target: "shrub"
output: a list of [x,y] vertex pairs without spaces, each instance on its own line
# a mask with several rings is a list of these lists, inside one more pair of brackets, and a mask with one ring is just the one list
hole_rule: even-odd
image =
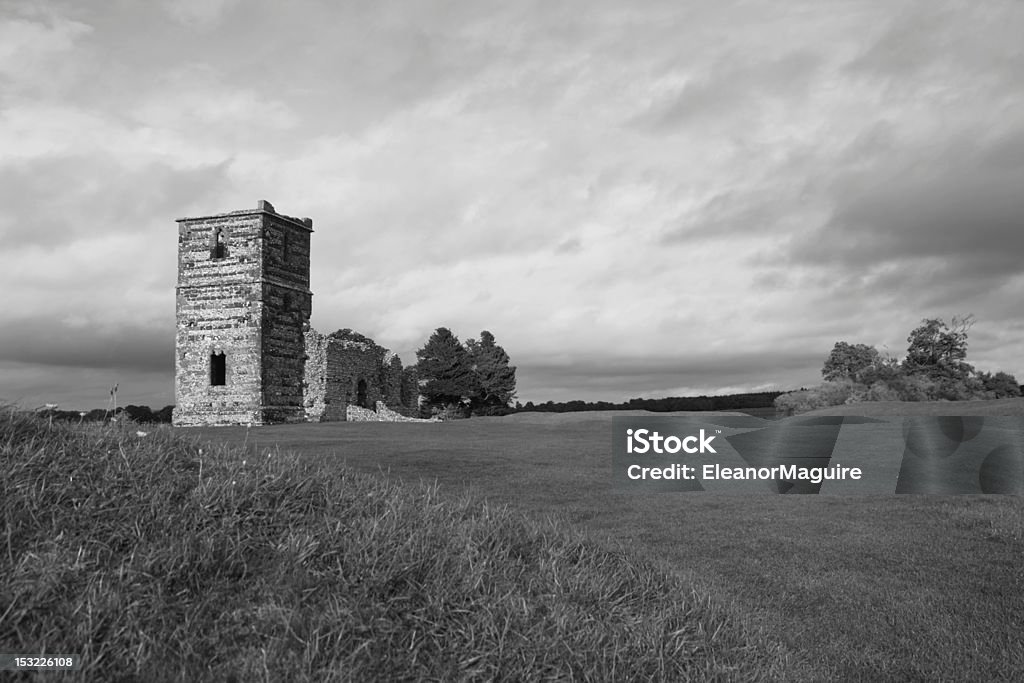
[[868,401],[901,401],[899,392],[884,382],[878,381],[871,385],[867,391],[863,400]]
[[437,418],[443,421],[447,421],[467,418],[469,416],[466,406],[456,403],[449,403],[442,406],[431,406],[428,408],[429,412],[429,417]]
[[788,416],[803,412],[806,404],[806,397],[810,392],[807,390],[801,390],[782,394],[774,399],[774,405],[777,413]]
[[825,382],[817,387],[807,390],[802,390],[781,395],[775,399],[774,404],[777,412],[787,416],[799,414],[821,408],[847,403],[854,396],[859,385],[849,380],[832,382]]
[[994,375],[986,372],[980,372],[978,378],[981,382],[986,393],[991,393],[991,398],[1011,398],[1021,396],[1021,390],[1014,376],[1004,372],[996,372]]
[[888,385],[895,390],[901,401],[924,401],[935,400],[938,394],[936,382],[922,375],[912,375],[895,377]]
[[816,402],[820,404],[818,407],[825,407],[845,404],[854,394],[858,386],[856,383],[850,380],[842,380],[844,381],[825,382],[812,390],[812,394],[816,396]]

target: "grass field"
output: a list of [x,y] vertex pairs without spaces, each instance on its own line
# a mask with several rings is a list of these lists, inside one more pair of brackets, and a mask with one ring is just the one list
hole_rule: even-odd
[[623,550],[601,546],[563,524],[536,519],[470,496],[443,494],[434,486],[404,485],[310,458],[278,453],[259,454],[184,438],[167,428],[138,428],[130,423],[70,426],[9,409],[0,414],[0,653],[20,655],[80,655],[81,670],[1,673],[2,680],[144,681],[274,681],[775,680],[795,667],[784,651],[674,574]]
[[[0,652],[81,654],[86,668],[76,674],[39,673],[37,680],[211,681],[518,680],[1024,680],[1024,571],[1024,505],[1012,496],[728,496],[701,494],[610,494],[610,414],[530,414],[433,424],[355,423],[191,430],[113,425],[64,425],[4,409],[0,420]],[[933,405],[930,412],[1022,414],[1024,401]],[[865,404],[856,411],[892,415],[911,411],[900,405]]]
[[[645,498],[610,493],[610,413],[549,414],[524,412],[513,416],[437,424],[346,423],[196,430],[200,438],[242,445],[255,454],[266,449],[294,450],[318,464],[384,474],[395,480],[436,482],[445,496],[469,491],[537,518],[552,517],[569,523],[599,543],[628,550],[674,572],[728,612],[746,632],[763,635],[781,648],[789,680],[1024,680],[1024,506],[1018,496],[882,496],[870,497],[653,495]],[[823,414],[1024,414],[1024,399],[986,402],[921,404],[865,404],[819,412]]]

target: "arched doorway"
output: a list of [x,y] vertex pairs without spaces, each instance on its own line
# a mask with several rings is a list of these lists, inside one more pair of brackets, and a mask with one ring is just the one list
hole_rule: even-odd
[[356,404],[360,407],[365,408],[369,408],[367,401],[367,384],[365,379],[360,379],[357,384],[356,399]]

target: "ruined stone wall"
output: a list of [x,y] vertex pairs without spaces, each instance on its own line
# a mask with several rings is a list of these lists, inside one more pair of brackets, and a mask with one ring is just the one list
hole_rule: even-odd
[[314,421],[328,421],[347,420],[351,407],[360,407],[372,413],[379,402],[403,414],[408,412],[401,403],[403,370],[399,357],[369,340],[357,340],[325,336],[311,329],[306,332],[305,405],[307,419]]
[[326,378],[327,341],[326,336],[319,333],[314,329],[308,327],[304,334],[304,339],[306,360],[304,368],[304,406],[307,419],[313,422],[338,420],[342,418],[326,416],[329,400],[326,394],[327,385]]
[[441,422],[439,418],[420,419],[415,417],[411,417],[391,409],[382,402],[378,402],[375,410],[372,410],[350,405],[347,410],[347,421],[357,422]]

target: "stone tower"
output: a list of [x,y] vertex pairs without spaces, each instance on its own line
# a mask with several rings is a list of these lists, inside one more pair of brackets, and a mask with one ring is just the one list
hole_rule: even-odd
[[176,403],[172,422],[179,426],[245,424],[303,421],[305,417],[303,380],[306,360],[304,335],[311,314],[310,265],[311,218],[298,219],[277,213],[269,202],[259,201],[257,208],[201,217],[178,219],[178,278],[176,302]]

